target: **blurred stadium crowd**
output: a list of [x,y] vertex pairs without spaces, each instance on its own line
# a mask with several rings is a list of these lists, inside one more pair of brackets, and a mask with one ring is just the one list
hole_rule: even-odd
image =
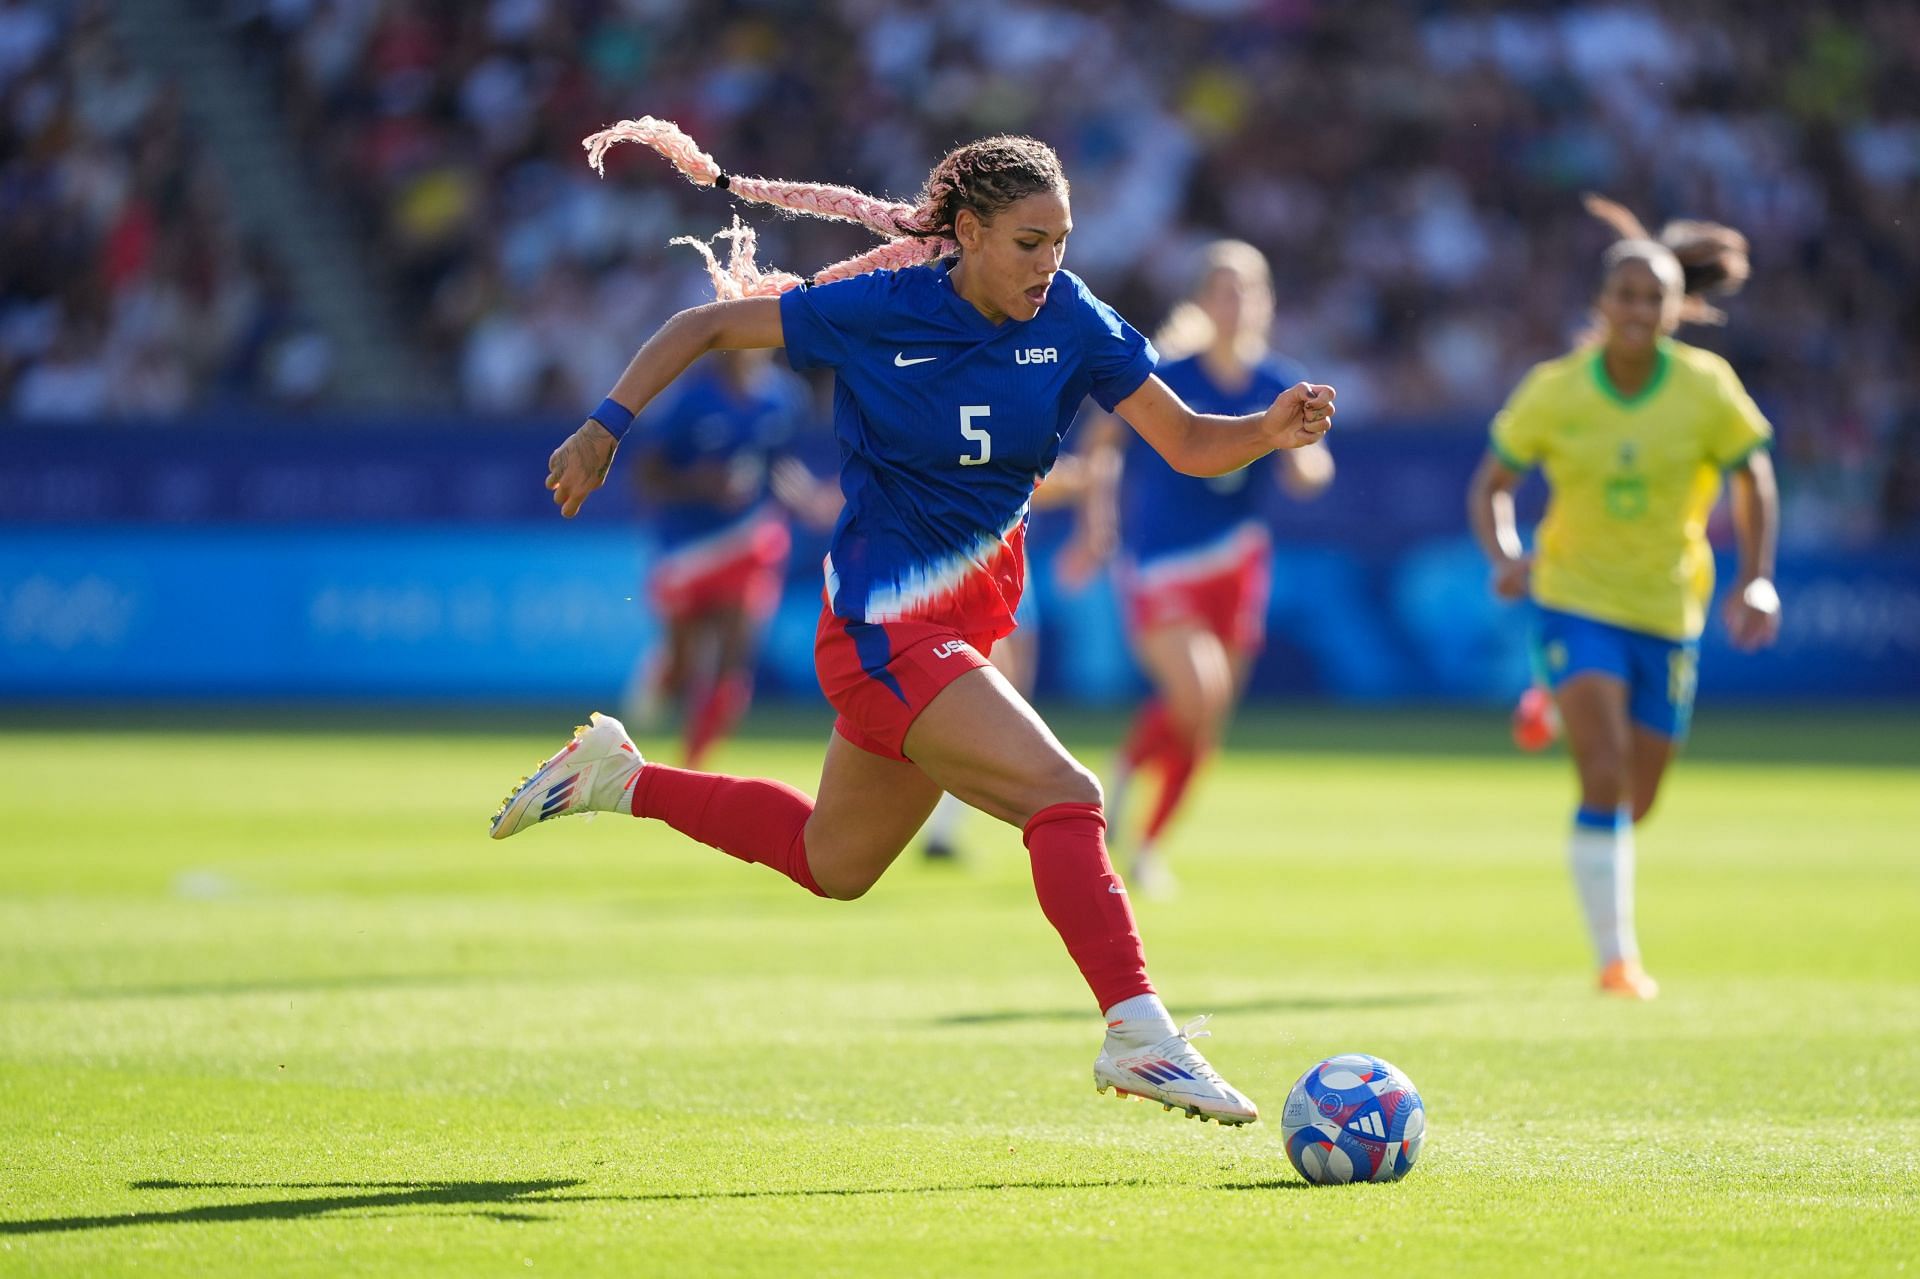
[[310,373],[321,336],[302,326],[269,247],[243,238],[233,226],[225,183],[188,126],[178,85],[161,81],[138,65],[110,32],[101,7],[0,0],[0,382],[10,414],[27,419],[84,420],[103,416],[162,417],[213,401],[308,401],[325,388]]
[[[1792,534],[1858,538],[1920,519],[1920,67],[1920,6],[1896,1],[1825,6],[1595,3],[1565,8],[1279,0],[1172,0],[1123,6],[1083,0],[486,0],[201,0],[274,80],[287,131],[320,182],[342,191],[400,300],[419,351],[477,412],[575,414],[595,401],[651,324],[705,293],[694,257],[665,240],[722,227],[729,207],[641,151],[615,152],[604,182],[586,168],[577,140],[611,120],[647,112],[677,119],[730,170],[849,183],[908,197],[947,145],[994,130],[1030,131],[1060,148],[1074,185],[1077,228],[1068,262],[1144,328],[1188,281],[1198,243],[1221,232],[1249,238],[1274,259],[1281,296],[1280,346],[1341,388],[1344,426],[1484,417],[1531,362],[1559,352],[1581,327],[1606,233],[1579,208],[1584,189],[1614,194],[1653,224],[1679,214],[1721,219],[1751,236],[1756,274],[1724,330],[1689,335],[1728,354],[1780,428]],[[226,189],[186,127],[175,87],[153,81],[113,43],[96,5],[0,0],[1,387],[16,417],[158,414],[223,400],[310,401],[325,363],[273,261],[295,245],[250,244],[230,229]],[[758,212],[763,260],[806,271],[864,246],[858,231]]]

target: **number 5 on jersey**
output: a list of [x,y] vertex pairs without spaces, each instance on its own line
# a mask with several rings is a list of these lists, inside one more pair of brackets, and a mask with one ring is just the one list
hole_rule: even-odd
[[992,452],[991,435],[986,428],[973,425],[976,419],[985,418],[990,415],[990,406],[963,406],[959,408],[961,433],[964,438],[978,447],[977,455],[961,455],[958,460],[961,466],[981,465],[990,461]]

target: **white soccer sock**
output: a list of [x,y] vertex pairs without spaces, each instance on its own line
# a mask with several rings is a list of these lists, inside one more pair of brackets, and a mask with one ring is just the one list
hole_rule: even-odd
[[1178,1033],[1178,1029],[1158,995],[1150,993],[1135,996],[1114,1005],[1105,1012],[1109,1038],[1119,1040],[1131,1047],[1151,1047]]
[[1602,812],[1581,808],[1576,815],[1569,844],[1570,865],[1594,949],[1603,966],[1622,959],[1637,960],[1639,956],[1634,918],[1635,849],[1632,823],[1626,810]]
[[927,843],[951,847],[958,828],[969,807],[950,793],[943,793],[923,830],[923,838]]

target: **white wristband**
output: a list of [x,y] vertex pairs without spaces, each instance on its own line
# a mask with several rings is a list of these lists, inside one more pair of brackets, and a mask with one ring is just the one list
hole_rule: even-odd
[[1742,599],[1746,606],[1760,613],[1771,615],[1777,614],[1780,609],[1780,600],[1776,589],[1769,579],[1757,578],[1747,584],[1742,593]]

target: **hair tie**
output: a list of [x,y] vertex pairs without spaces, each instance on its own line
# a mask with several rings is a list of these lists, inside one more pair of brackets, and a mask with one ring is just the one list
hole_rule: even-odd
[[718,173],[714,183],[715,189],[726,190],[730,189],[730,179],[728,174],[723,170]]

